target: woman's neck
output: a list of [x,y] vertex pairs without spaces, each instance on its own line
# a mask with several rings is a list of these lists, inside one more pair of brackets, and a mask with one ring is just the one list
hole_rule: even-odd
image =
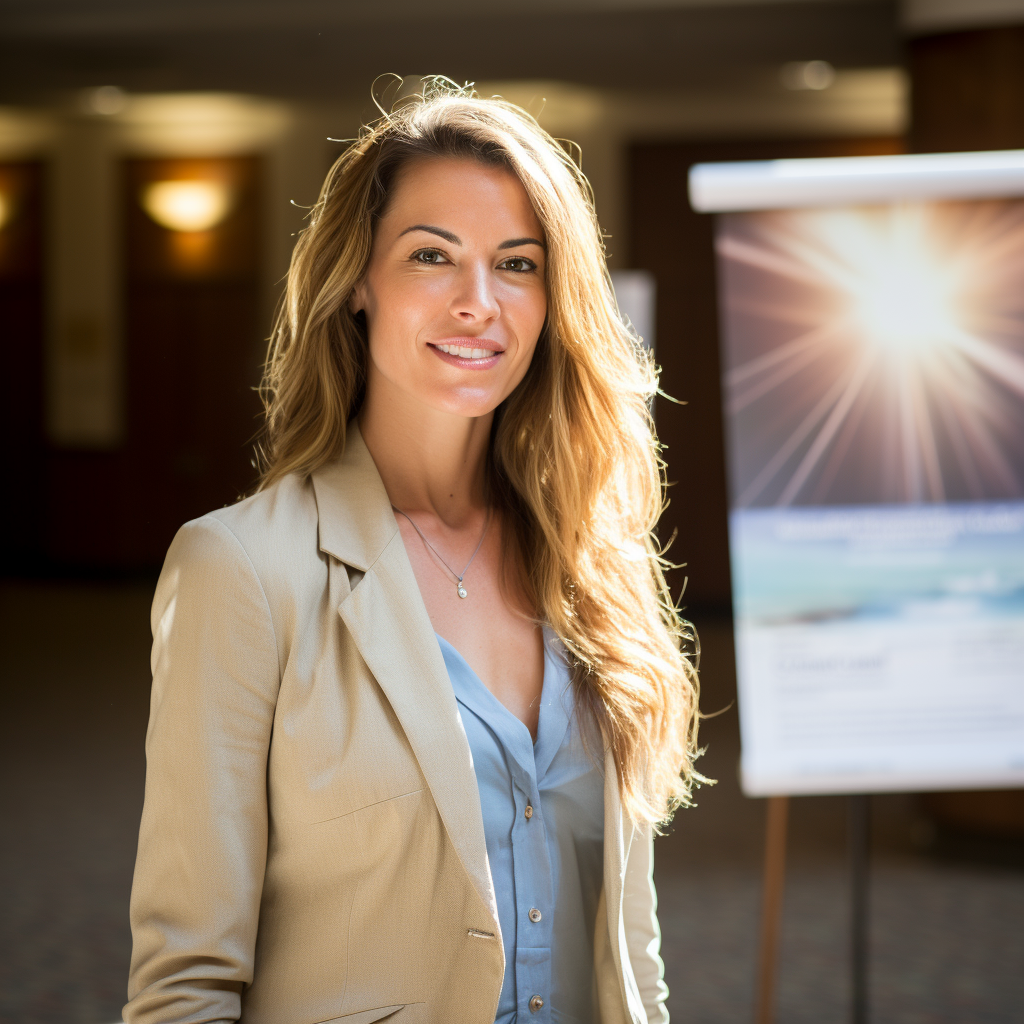
[[493,413],[477,418],[452,415],[421,404],[407,394],[390,394],[393,386],[379,378],[369,387],[358,418],[363,438],[380,474],[392,504],[403,511],[435,514],[451,529],[466,525],[480,515],[487,505],[486,469]]

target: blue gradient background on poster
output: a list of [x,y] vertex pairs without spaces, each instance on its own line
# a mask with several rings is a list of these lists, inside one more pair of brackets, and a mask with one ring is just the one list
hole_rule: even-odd
[[764,624],[842,618],[895,616],[920,608],[923,602],[955,602],[971,615],[1024,615],[1024,501],[913,506],[847,506],[733,510],[730,521],[735,609],[740,618]]

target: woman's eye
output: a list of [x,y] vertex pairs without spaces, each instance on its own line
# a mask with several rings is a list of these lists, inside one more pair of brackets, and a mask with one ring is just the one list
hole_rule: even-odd
[[512,257],[502,262],[501,266],[505,269],[519,273],[530,272],[537,269],[537,264],[525,257]]
[[413,261],[429,265],[436,265],[448,262],[443,253],[435,249],[423,249],[415,252],[412,256]]

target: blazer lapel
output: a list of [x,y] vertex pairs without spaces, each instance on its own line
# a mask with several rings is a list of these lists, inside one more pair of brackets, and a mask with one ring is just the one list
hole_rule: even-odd
[[320,547],[365,574],[337,609],[367,665],[386,695],[407,736],[456,852],[498,929],[496,901],[488,863],[479,795],[470,750],[448,674],[383,484],[354,422],[351,426],[344,457],[313,475],[320,520]]
[[632,835],[626,835],[617,778],[617,771],[613,754],[609,746],[605,751],[604,794],[604,886],[607,905],[609,933],[612,938],[612,948],[617,967],[621,968],[621,952],[618,941],[621,924],[621,914],[625,867]]
[[643,1006],[632,969],[627,973],[623,968],[623,963],[629,963],[629,951],[623,909],[626,865],[633,842],[637,839],[637,830],[624,813],[619,792],[616,764],[611,749],[607,747],[605,755],[604,794],[604,891],[608,930],[621,998],[633,1022],[645,1019],[634,1008]]

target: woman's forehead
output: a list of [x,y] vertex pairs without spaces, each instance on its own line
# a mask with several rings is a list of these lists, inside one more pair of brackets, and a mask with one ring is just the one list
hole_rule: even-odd
[[424,156],[412,158],[399,172],[381,221],[393,238],[416,223],[435,224],[456,234],[465,233],[475,235],[517,227],[513,234],[531,234],[542,238],[541,225],[525,188],[517,176],[507,168],[466,157]]

